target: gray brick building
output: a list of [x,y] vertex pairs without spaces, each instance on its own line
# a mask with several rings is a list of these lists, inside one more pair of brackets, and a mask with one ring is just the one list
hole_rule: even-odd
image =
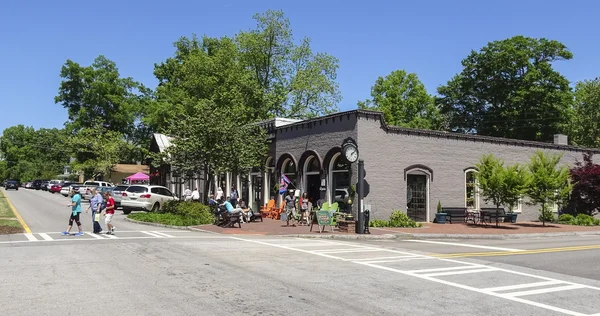
[[[345,200],[344,196],[357,181],[357,164],[346,164],[341,155],[341,145],[345,139],[352,138],[357,142],[360,157],[365,162],[366,180],[371,189],[363,204],[370,206],[372,219],[388,219],[393,210],[400,210],[418,221],[430,221],[434,219],[438,201],[445,207],[464,207],[475,209],[487,206],[479,192],[473,176],[477,171],[475,167],[482,155],[491,153],[504,160],[506,164],[526,163],[538,149],[550,154],[564,154],[560,163],[570,165],[583,158],[583,153],[600,151],[570,146],[565,135],[556,135],[553,143],[545,143],[426,130],[393,127],[386,124],[381,113],[372,111],[354,110],[301,121],[278,118],[259,123],[269,131],[270,148],[264,164],[252,169],[247,176],[224,175],[209,185],[213,193],[218,186],[228,195],[232,185],[239,189],[242,198],[255,208],[265,205],[269,199],[280,199],[276,186],[283,173],[293,182],[291,187],[307,193],[313,201],[322,200],[332,202]],[[537,219],[539,206],[529,205],[524,199],[514,211],[520,214],[519,221]]]
[[[425,130],[421,130],[388,126],[379,112],[355,110],[287,124],[271,129],[273,139],[267,160],[269,185],[278,181],[281,172],[287,175],[302,192],[306,191],[312,199],[318,198],[333,202],[346,192],[349,186],[357,183],[357,164],[345,164],[340,154],[342,142],[348,137],[355,139],[359,148],[360,158],[364,160],[367,181],[371,191],[363,203],[371,206],[372,218],[387,219],[393,210],[400,210],[419,221],[430,221],[434,219],[438,201],[444,206],[466,207],[476,209],[486,206],[474,180],[475,167],[482,155],[490,153],[504,160],[506,164],[526,163],[538,149],[550,154],[563,154],[561,163],[571,165],[580,160],[586,151],[598,151],[568,145],[565,135],[556,135],[553,143],[545,143]],[[520,213],[519,220],[537,220],[539,206],[529,205],[524,199],[514,211]],[[268,197],[276,196],[272,189]]]

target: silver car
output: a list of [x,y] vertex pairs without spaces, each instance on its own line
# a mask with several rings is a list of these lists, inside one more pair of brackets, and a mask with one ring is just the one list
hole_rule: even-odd
[[131,185],[119,185],[115,187],[114,188],[112,192],[112,196],[114,200],[115,204],[115,208],[121,207],[122,196],[123,196],[125,190]]
[[172,200],[178,200],[178,198],[166,187],[154,185],[132,185],[122,192],[121,204],[124,214],[128,214],[134,210],[153,211],[157,211],[162,208],[165,202]]

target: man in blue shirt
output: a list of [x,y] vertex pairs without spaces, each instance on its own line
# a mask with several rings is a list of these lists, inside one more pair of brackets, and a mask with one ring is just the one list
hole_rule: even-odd
[[[222,204],[220,205],[225,206],[225,207],[227,211],[230,215],[237,215],[241,216],[242,210],[243,209],[235,208],[234,208],[232,204],[229,201],[225,200],[226,201]],[[242,220],[243,222],[243,219]]]
[[70,204],[66,205],[71,207],[71,214],[68,227],[66,231],[62,232],[62,235],[69,235],[74,221],[76,222],[79,232],[75,236],[82,236],[83,234],[82,228],[80,220],[80,213],[82,212],[81,203],[81,195],[76,191],[72,190],[71,193],[72,200]]

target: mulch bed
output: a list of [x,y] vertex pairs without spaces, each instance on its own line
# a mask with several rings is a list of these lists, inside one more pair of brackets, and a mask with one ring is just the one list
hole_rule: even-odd
[[0,226],[0,234],[12,234],[23,233],[23,229],[21,228],[14,227],[8,226]]

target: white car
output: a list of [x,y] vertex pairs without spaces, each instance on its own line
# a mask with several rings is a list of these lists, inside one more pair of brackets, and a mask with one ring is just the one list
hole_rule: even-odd
[[165,202],[172,200],[178,200],[178,198],[166,187],[155,185],[131,185],[121,193],[121,204],[124,214],[128,214],[134,210],[153,211],[157,211],[162,208]]

